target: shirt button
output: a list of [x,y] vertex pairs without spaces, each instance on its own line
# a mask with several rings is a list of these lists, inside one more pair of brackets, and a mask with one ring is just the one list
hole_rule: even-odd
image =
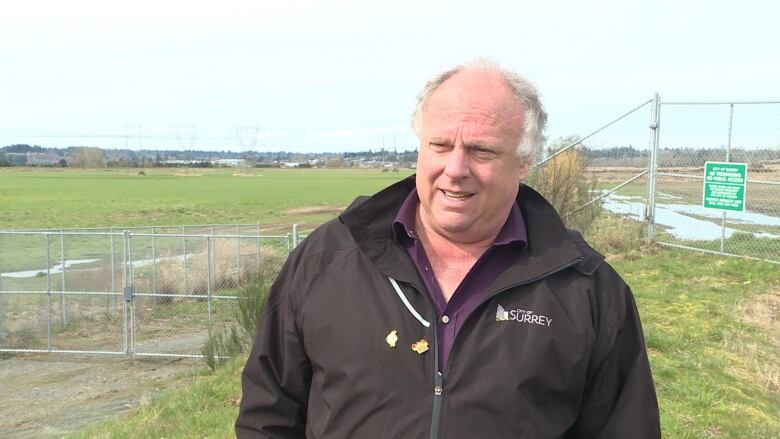
[[450,320],[450,319],[447,315],[443,315],[441,318],[442,323],[447,324]]

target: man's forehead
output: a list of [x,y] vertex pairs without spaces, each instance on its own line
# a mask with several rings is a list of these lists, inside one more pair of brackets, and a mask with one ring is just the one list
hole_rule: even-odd
[[450,117],[461,117],[481,120],[492,125],[504,124],[512,121],[516,122],[522,120],[522,110],[510,87],[502,76],[495,72],[487,70],[462,71],[444,81],[429,98],[424,111],[424,116],[433,116],[438,115]]
[[462,72],[448,79],[431,95],[423,111],[423,128],[429,135],[446,138],[455,136],[460,133],[469,137],[487,137],[498,140],[521,135],[523,126],[524,114],[511,89],[504,79],[495,72]]
[[430,106],[424,114],[425,121],[434,125],[446,124],[450,124],[454,122],[468,123],[490,127],[502,127],[507,125],[514,126],[522,123],[523,119],[523,114],[519,111],[496,111],[475,106],[469,106],[465,108],[441,103],[440,105]]

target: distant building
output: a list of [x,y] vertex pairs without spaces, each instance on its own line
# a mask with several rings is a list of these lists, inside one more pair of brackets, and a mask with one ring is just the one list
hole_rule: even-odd
[[26,159],[27,165],[32,166],[48,166],[57,165],[62,157],[54,153],[36,153],[28,152]]
[[5,153],[5,160],[13,166],[23,166],[27,164],[27,153]]
[[8,153],[0,154],[0,158],[4,156],[5,160],[13,166],[51,166],[56,165],[60,162],[61,157],[55,153],[45,152],[10,152]]
[[243,159],[218,159],[210,161],[216,166],[237,167],[246,166],[246,161]]
[[164,164],[174,166],[179,166],[194,165],[202,163],[202,161],[198,160],[186,160],[172,159],[168,159],[163,162]]

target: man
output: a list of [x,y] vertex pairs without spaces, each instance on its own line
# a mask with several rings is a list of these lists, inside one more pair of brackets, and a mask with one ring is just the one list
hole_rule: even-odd
[[568,233],[552,207],[539,195],[521,183],[527,175],[533,151],[541,146],[546,117],[533,86],[518,76],[487,63],[474,63],[448,71],[428,83],[420,97],[413,124],[420,143],[416,175],[391,186],[369,198],[356,200],[339,218],[320,227],[291,255],[273,286],[242,378],[243,398],[235,429],[241,438],[660,438],[657,403],[633,296],[619,276],[575,233]]

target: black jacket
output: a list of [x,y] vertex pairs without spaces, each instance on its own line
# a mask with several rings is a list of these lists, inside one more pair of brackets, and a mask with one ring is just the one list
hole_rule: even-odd
[[[658,409],[639,318],[631,292],[616,272],[575,233],[568,233],[552,207],[540,195],[524,185],[516,197],[526,222],[529,243],[509,268],[495,280],[484,299],[460,329],[442,375],[436,372],[435,324],[428,325],[434,314],[418,275],[405,250],[393,241],[391,222],[414,183],[413,176],[391,186],[372,197],[354,203],[341,216],[317,229],[291,254],[273,286],[242,378],[243,396],[236,426],[238,438],[576,438],[660,438]],[[430,342],[430,350],[419,355],[410,347],[421,339]],[[395,348],[390,347],[385,337],[394,329],[399,339]],[[396,291],[388,278],[396,279],[402,294]]]

